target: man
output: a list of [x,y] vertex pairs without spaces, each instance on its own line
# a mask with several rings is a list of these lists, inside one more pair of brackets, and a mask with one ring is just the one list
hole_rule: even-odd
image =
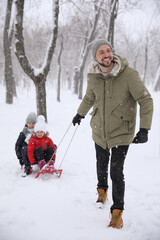
[[[110,174],[112,182],[112,192],[113,204],[111,207],[111,213],[112,217],[109,226],[119,229],[123,226],[122,214],[124,209],[124,192],[125,186],[123,170],[124,162],[130,143],[145,143],[148,139],[148,131],[151,127],[153,108],[153,101],[150,94],[144,85],[136,71],[128,66],[127,60],[119,56],[113,55],[111,43],[104,39],[99,39],[92,44],[92,56],[94,60],[90,65],[88,71],[88,83],[86,93],[79,107],[76,115],[73,119],[73,125],[80,124],[81,120],[88,112],[91,107],[93,107],[92,116],[90,124],[92,129],[92,136],[95,144],[97,163],[97,170],[98,186],[97,184],[98,197],[97,202],[105,203],[107,197],[108,181],[108,168],[109,158],[111,158],[110,170]],[[135,129],[136,121],[137,101],[140,106],[140,129],[133,140]]]

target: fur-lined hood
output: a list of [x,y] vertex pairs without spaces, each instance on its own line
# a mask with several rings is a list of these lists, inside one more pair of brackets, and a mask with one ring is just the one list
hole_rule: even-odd
[[112,70],[108,73],[102,73],[100,69],[97,61],[95,60],[91,62],[88,68],[88,73],[95,74],[102,74],[104,76],[110,75],[112,76],[116,76],[123,70],[124,70],[125,67],[128,66],[128,61],[124,58],[121,57],[117,55],[114,55],[114,66]]

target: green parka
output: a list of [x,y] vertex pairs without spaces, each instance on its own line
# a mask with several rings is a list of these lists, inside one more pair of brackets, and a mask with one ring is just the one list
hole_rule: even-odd
[[138,75],[137,71],[129,67],[126,59],[120,57],[115,55],[114,57],[115,65],[114,69],[106,76],[101,73],[98,67],[97,62],[92,62],[89,68],[88,76],[88,81],[86,93],[78,109],[78,114],[82,116],[86,115],[91,107],[93,107],[93,111],[91,113],[92,116],[90,124],[92,129],[92,136],[94,141],[100,146],[106,150],[106,147],[111,148],[115,146],[123,145],[127,145],[131,144],[134,136],[135,130],[136,121],[137,103],[138,102],[140,106],[140,128],[150,129],[152,120],[153,108],[153,101],[150,94]]

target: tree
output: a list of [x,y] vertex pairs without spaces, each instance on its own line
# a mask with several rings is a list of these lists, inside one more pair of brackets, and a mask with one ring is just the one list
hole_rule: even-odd
[[8,0],[7,3],[6,13],[5,20],[4,30],[3,37],[3,42],[5,61],[5,74],[6,92],[6,103],[8,104],[12,104],[13,102],[13,95],[16,95],[16,91],[14,78],[13,74],[12,63],[11,52],[11,48],[13,33],[13,24],[11,27],[11,17],[12,5],[13,1],[12,0]]
[[143,81],[145,85],[146,83],[146,79],[148,64],[148,44],[149,46],[148,41],[148,36],[146,36],[145,52],[144,63],[144,68]]
[[156,75],[154,82],[154,86],[153,87],[155,91],[160,91],[160,65],[159,65]]
[[115,20],[117,17],[118,10],[119,4],[119,0],[111,0],[110,11],[110,17],[108,31],[108,36],[107,38],[108,40],[111,44],[114,50],[114,32],[115,24]]
[[57,92],[57,101],[60,102],[60,93],[61,79],[61,58],[63,47],[63,37],[61,33],[60,40],[61,38],[60,43],[60,49],[58,57],[58,61],[57,59],[58,63],[58,77]]
[[[83,41],[82,48],[80,56],[80,63],[78,67],[77,65],[75,69],[74,80],[74,93],[77,93],[77,85],[78,87],[78,98],[82,100],[83,84],[83,79],[84,79],[83,75],[88,55],[89,51],[89,47],[94,39],[96,35],[103,36],[104,30],[104,19],[101,20],[100,15],[100,13],[105,11],[105,19],[109,20],[107,19],[108,15],[106,14],[108,5],[104,0],[100,0],[102,1],[93,1],[94,5],[94,17],[91,23],[91,27],[87,29],[87,30],[84,35],[84,39]],[[108,37],[112,44],[113,44],[114,34],[114,28],[115,20],[117,16],[118,8],[118,0],[111,0],[111,5],[109,27]],[[103,6],[107,6],[105,10]],[[97,26],[98,24],[99,28],[98,30]]]
[[23,21],[24,5],[24,1],[26,0],[17,0],[15,1],[16,9],[16,20],[15,27],[16,49],[15,53],[21,66],[26,74],[32,79],[35,85],[36,91],[37,115],[44,115],[47,121],[46,97],[46,82],[47,76],[50,70],[50,68],[51,62],[56,45],[56,42],[58,34],[58,28],[59,6],[59,0],[53,0],[53,10],[54,14],[53,23],[53,27],[51,41],[48,47],[45,58],[43,64],[41,64],[39,69],[37,69],[30,64],[25,52],[24,46],[23,29]]
[[89,44],[93,41],[96,28],[100,13],[101,7],[104,1],[100,1],[99,5],[96,0],[94,3],[95,13],[93,23],[90,31],[88,32],[87,30],[87,36],[85,36],[84,44],[82,48],[80,64],[78,68],[79,75],[77,74],[79,77],[79,93],[78,95],[79,99],[82,99],[83,87],[83,75],[85,66],[89,51]]
[[73,86],[74,90],[74,94],[78,94],[78,92],[79,88],[78,90],[79,85],[80,75],[79,67],[77,66],[75,66],[74,69],[73,83],[74,85]]

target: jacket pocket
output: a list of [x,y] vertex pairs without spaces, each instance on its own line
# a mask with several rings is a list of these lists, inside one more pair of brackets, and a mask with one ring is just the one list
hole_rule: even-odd
[[95,108],[90,114],[92,117],[90,123],[90,125],[92,129],[92,131],[98,135],[101,135],[101,127],[100,114],[98,108]]
[[111,113],[109,117],[108,128],[108,132],[111,137],[113,137],[124,134],[128,134],[129,130],[129,126],[130,118],[129,116],[123,114],[122,107],[121,105],[118,105]]

